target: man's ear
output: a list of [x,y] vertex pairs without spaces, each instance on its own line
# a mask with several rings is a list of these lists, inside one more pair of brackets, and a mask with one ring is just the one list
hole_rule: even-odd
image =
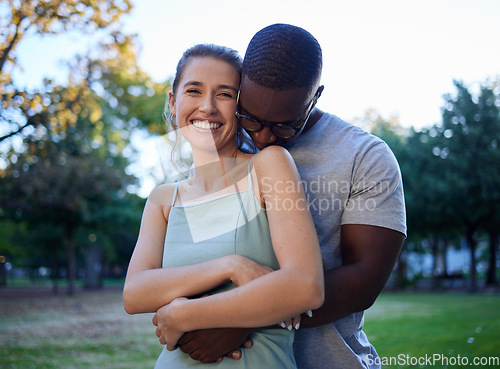
[[320,85],[322,86],[319,86],[317,90],[318,98],[319,98],[324,90],[324,85]]

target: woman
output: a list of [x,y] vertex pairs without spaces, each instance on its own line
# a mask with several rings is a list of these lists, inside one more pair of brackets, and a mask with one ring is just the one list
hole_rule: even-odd
[[[186,368],[205,365],[176,350],[176,343],[185,332],[200,329],[222,327],[261,327],[274,325],[310,309],[320,308],[324,298],[321,256],[314,226],[293,160],[283,148],[271,147],[253,155],[238,151],[237,136],[238,126],[235,114],[242,61],[234,50],[212,45],[197,45],[185,52],[179,63],[168,102],[176,127],[191,145],[194,162],[194,174],[184,181],[160,186],[153,191],[146,204],[137,243],[131,260],[124,287],[124,307],[129,314],[155,312],[161,308],[167,323],[166,333],[162,337],[166,345],[155,368]],[[237,361],[225,360],[217,366],[234,368],[254,368],[258,367],[289,368],[295,367],[292,349],[293,331],[281,329],[261,329],[252,336],[254,346]]]

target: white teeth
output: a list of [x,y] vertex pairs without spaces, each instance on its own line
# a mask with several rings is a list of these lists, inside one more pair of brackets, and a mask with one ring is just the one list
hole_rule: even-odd
[[208,129],[216,129],[220,127],[221,125],[222,124],[214,123],[210,123],[207,121],[193,121],[193,125],[197,128],[210,130]]

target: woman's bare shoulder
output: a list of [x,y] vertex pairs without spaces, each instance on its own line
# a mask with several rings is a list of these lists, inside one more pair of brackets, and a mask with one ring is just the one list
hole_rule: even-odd
[[272,172],[278,170],[296,169],[295,164],[291,156],[288,151],[284,148],[279,146],[269,146],[259,152],[254,156],[253,163],[257,171]]
[[174,183],[163,184],[158,186],[153,189],[148,197],[148,202],[155,204],[160,205],[164,207],[166,206],[171,207],[176,184]]

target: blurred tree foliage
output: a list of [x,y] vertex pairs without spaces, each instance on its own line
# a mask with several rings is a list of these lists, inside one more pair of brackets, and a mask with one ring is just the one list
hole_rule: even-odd
[[[107,28],[117,21],[121,15],[131,9],[131,3],[127,0],[116,0],[112,1],[102,0],[93,1],[33,0],[2,0],[0,4],[0,11],[2,15],[0,26],[0,93],[2,97],[1,105],[3,112],[0,116],[0,120],[10,125],[10,132],[0,137],[0,141],[18,133],[30,126],[38,126],[40,122],[46,119],[45,109],[47,101],[42,94],[25,92],[17,90],[12,82],[12,73],[14,69],[19,67],[16,56],[16,47],[27,34],[55,34],[71,30],[78,30],[90,33],[97,29]],[[19,122],[8,114],[8,107],[16,108],[22,112],[25,118],[23,122]]]
[[[479,93],[473,94],[462,82],[454,81],[457,91],[455,97],[449,94],[445,96],[446,105],[443,111],[443,123],[438,127],[433,127],[436,132],[433,153],[436,157],[447,163],[447,173],[446,182],[452,190],[448,203],[454,213],[459,224],[465,232],[465,238],[470,249],[471,265],[470,269],[471,277],[471,289],[476,290],[476,251],[479,234],[486,231],[495,239],[495,232],[499,229],[500,205],[500,173],[498,169],[500,161],[500,150],[498,146],[500,142],[500,85],[496,82],[486,82],[479,86]],[[490,246],[494,252],[498,246],[494,241]],[[496,260],[490,260],[490,268],[495,268]],[[490,278],[497,274],[490,271]],[[488,280],[492,284],[496,284],[496,280]]]
[[[136,130],[147,129],[153,133],[164,132],[162,114],[169,83],[156,83],[137,66],[137,44],[134,37],[122,34],[117,23],[120,16],[131,9],[129,0],[54,1],[3,1],[1,5],[10,9],[10,23],[0,23],[0,124],[2,128],[0,140],[5,148],[2,159],[6,162],[5,169],[0,169],[0,215],[9,225],[16,221],[18,232],[12,232],[9,243],[0,246],[0,253],[14,255],[12,244],[24,247],[29,251],[24,253],[25,265],[37,260],[33,266],[51,265],[56,278],[61,267],[62,250],[66,251],[66,270],[69,282],[69,293],[73,293],[77,254],[96,243],[103,249],[106,259],[122,265],[127,262],[138,230],[143,200],[127,192],[138,180],[126,170],[135,153],[129,141]],[[97,29],[109,30],[98,47],[68,61],[69,79],[65,85],[59,85],[50,80],[44,80],[42,87],[34,91],[18,90],[11,74],[17,66],[15,47],[27,32],[57,33],[75,29],[87,32]],[[115,242],[127,242],[126,250]],[[7,144],[22,139],[22,145]],[[21,233],[29,229],[30,238]],[[39,256],[30,259],[27,255]]]
[[[461,239],[465,240],[470,251],[471,264],[469,268],[471,291],[477,288],[476,266],[478,240],[488,237],[488,268],[486,279],[487,285],[498,285],[496,268],[500,212],[500,151],[498,145],[500,141],[500,85],[498,81],[484,81],[475,93],[461,82],[455,80],[456,93],[444,95],[445,104],[442,110],[442,123],[417,131],[402,132],[396,121],[385,121],[370,110],[362,122],[371,122],[371,131],[385,140],[394,152],[400,164],[403,178],[407,210],[408,236],[400,262],[404,260],[406,251],[428,252],[434,256],[433,272],[437,273],[436,261],[439,257],[443,258],[449,246],[459,244]],[[443,260],[443,275],[447,276],[446,260]]]

